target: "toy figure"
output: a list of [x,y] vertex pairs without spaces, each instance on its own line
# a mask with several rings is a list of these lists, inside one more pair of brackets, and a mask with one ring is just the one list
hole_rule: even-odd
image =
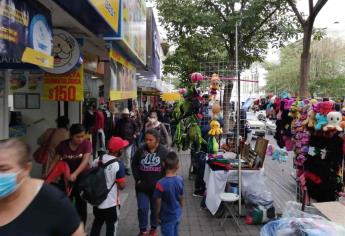
[[319,113],[317,113],[315,118],[316,118],[315,130],[321,130],[323,126],[327,125],[328,121],[326,116],[322,115]]
[[220,87],[220,80],[218,74],[213,74],[211,78],[210,93],[213,98],[215,98]]
[[202,74],[197,72],[193,73],[192,72],[191,79],[191,80],[193,84],[197,84],[198,82],[203,80],[204,78]]
[[211,128],[208,134],[211,136],[215,136],[219,135],[223,133],[221,126],[220,128],[220,124],[217,120],[213,120],[210,122],[210,126]]
[[217,103],[215,103],[212,107],[212,115],[213,119],[219,119],[221,115],[220,112],[221,114],[221,106]]
[[339,112],[330,112],[329,114],[328,112],[327,119],[328,123],[327,125],[323,127],[323,130],[327,132],[328,131],[334,130],[341,131],[344,129],[340,127],[340,123],[342,120],[342,114]]
[[309,128],[313,128],[315,127],[316,119],[315,121],[315,116],[316,114],[314,110],[310,110],[308,113],[308,115],[307,119],[302,122],[303,125]]
[[326,102],[321,102],[319,106],[319,113],[322,115],[327,116],[329,112],[330,113],[332,110],[333,112],[334,103],[330,101],[324,101]]

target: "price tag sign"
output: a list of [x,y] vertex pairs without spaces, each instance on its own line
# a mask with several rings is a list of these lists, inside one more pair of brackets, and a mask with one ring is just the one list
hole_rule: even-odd
[[83,66],[81,66],[77,69],[72,71],[65,74],[51,74],[47,73],[44,75],[43,86],[43,100],[52,101],[84,101],[84,77]]

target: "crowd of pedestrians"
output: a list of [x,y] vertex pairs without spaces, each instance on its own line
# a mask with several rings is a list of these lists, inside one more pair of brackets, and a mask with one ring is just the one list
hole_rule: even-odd
[[[5,140],[0,142],[0,210],[0,235],[85,235],[84,227],[87,220],[87,203],[90,196],[85,196],[87,190],[81,183],[102,168],[102,175],[105,182],[105,197],[100,204],[92,204],[95,218],[92,224],[90,235],[95,236],[99,235],[103,224],[106,224],[106,235],[122,235],[117,229],[120,206],[119,191],[125,188],[126,176],[133,175],[138,207],[139,235],[148,236],[154,236],[158,235],[157,229],[159,225],[163,236],[178,235],[178,226],[182,216],[183,196],[183,182],[182,177],[177,176],[176,172],[179,167],[179,159],[176,153],[170,151],[171,142],[170,117],[171,110],[167,107],[161,107],[147,111],[123,109],[119,118],[113,112],[103,109],[97,109],[95,105],[91,105],[84,115],[84,125],[78,124],[72,124],[69,128],[69,120],[65,117],[58,117],[57,122],[57,128],[48,129],[38,140],[40,148],[44,147],[45,158],[38,158],[43,166],[42,177],[45,181],[30,178],[30,174],[32,164],[30,150],[27,144],[18,139]],[[97,173],[93,178],[101,178]]]

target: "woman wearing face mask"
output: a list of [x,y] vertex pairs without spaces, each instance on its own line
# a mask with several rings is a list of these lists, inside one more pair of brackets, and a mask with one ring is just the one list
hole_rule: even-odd
[[78,212],[82,220],[85,224],[87,216],[87,203],[81,198],[79,189],[78,188],[78,178],[89,166],[89,162],[90,156],[92,152],[92,144],[85,137],[85,128],[80,124],[73,124],[70,128],[70,139],[63,141],[57,146],[56,151],[56,159],[65,161],[68,164],[70,171],[69,181],[73,183],[73,189],[71,195],[71,199],[75,200],[75,204]]
[[170,147],[170,138],[167,130],[165,126],[159,120],[158,122],[158,117],[156,112],[151,112],[147,122],[145,125],[145,129],[146,131],[152,129],[156,130],[159,133],[160,137],[160,143],[165,146],[168,147]]
[[[155,215],[155,206],[153,194],[157,181],[163,177],[164,177],[164,171],[162,164],[168,153],[168,150],[164,146],[160,144],[160,135],[156,130],[152,129],[145,132],[145,145],[138,149],[135,154],[131,166],[136,185],[135,184],[138,208],[138,214],[140,233],[139,235],[146,236],[157,236],[157,223]],[[148,226],[148,222],[149,210],[151,210],[150,219],[151,228],[149,232],[147,232]]]
[[45,184],[41,180],[33,179],[29,176],[32,166],[29,147],[23,142],[17,139],[8,140],[0,142],[0,236],[52,236],[56,235],[75,236],[80,236],[85,235],[82,224],[78,215],[68,198],[62,193],[55,188]]

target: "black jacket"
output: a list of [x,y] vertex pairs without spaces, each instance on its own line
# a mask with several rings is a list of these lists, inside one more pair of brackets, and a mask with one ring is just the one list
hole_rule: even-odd
[[135,154],[131,165],[133,174],[136,184],[136,190],[142,192],[151,193],[154,191],[157,181],[165,176],[165,171],[162,164],[168,153],[168,150],[164,146],[160,144],[155,153],[150,153],[148,150],[146,145],[144,145],[137,150]]
[[126,140],[131,144],[133,143],[135,132],[136,134],[137,127],[135,123],[132,119],[125,117],[127,118],[122,118],[118,120],[115,126],[114,135],[115,136],[121,137],[122,139]]

